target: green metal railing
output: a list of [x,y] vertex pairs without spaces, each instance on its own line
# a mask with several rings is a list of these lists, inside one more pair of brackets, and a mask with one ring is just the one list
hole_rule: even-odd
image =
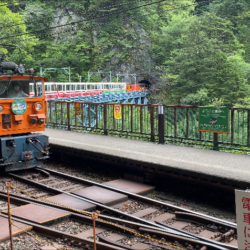
[[[114,119],[114,104],[92,103],[78,103],[80,107],[78,112],[76,112],[76,102],[62,102],[48,101],[48,107],[49,127],[67,130],[109,135],[158,142],[159,138],[158,123],[158,105],[149,105],[121,104],[121,119]],[[198,145],[198,144],[212,146],[214,141],[214,133],[202,132],[198,132],[198,106],[163,106],[164,112],[164,138],[165,142]],[[246,147],[246,151],[250,146],[250,109],[242,108],[230,108],[229,122],[230,130],[228,134],[219,134],[217,139],[219,144],[231,147],[235,146]]]

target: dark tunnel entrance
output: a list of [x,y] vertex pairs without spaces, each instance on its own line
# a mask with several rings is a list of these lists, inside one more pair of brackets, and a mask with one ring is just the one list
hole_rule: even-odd
[[142,80],[137,83],[139,83],[146,84],[149,89],[151,87],[151,83],[147,80]]

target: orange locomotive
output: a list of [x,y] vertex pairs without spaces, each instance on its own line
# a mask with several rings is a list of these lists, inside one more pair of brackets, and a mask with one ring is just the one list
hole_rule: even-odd
[[[36,77],[32,75],[34,71],[31,69],[26,71],[22,65],[16,65],[15,63],[6,61],[4,57],[0,57],[0,170],[10,171],[31,168],[39,165],[39,162],[49,157],[48,146],[48,137],[42,134],[32,132],[45,131],[45,94],[44,83],[48,79],[41,77]],[[24,76],[24,74],[29,74],[28,76]],[[4,45],[9,47],[12,45]]]
[[138,84],[130,85],[126,85],[126,90],[127,92],[142,91],[147,91],[148,89],[147,85],[146,84],[136,83]]

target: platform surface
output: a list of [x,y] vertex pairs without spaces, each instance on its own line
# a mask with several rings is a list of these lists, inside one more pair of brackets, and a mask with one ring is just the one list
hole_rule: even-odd
[[180,146],[170,145],[160,145],[155,143],[121,138],[116,137],[83,133],[52,129],[47,129],[43,133],[48,136],[51,146],[57,145],[69,148],[84,150],[96,153],[119,157],[123,159],[130,159],[142,162],[151,163],[176,170],[180,169],[203,174],[213,177],[214,176],[227,180],[227,179],[245,182],[249,182],[250,178],[250,156],[246,155],[241,155],[217,151]]
[[[0,242],[5,240],[8,239],[9,239],[9,224],[8,219],[1,216],[0,217]],[[21,223],[14,221],[14,225],[18,226],[19,228],[12,226],[12,232],[13,236],[15,236],[19,234],[24,233],[23,230],[27,231],[32,229],[32,226],[26,225],[28,224]],[[22,229],[19,229],[20,228]]]
[[83,210],[87,210],[85,211],[91,210],[96,208],[96,206],[90,203],[76,198],[66,194],[61,194],[59,195],[58,195],[48,198],[48,200],[58,203],[58,204],[67,206],[74,209]]
[[[34,222],[42,224],[50,221],[59,219],[70,215],[71,214],[60,211],[56,209],[49,208],[42,206],[33,204],[30,204],[22,206],[12,209],[11,211],[12,215],[19,217],[19,218],[28,220]],[[7,213],[7,211],[4,211],[4,213]]]
[[111,181],[107,182],[104,182],[103,184],[111,187],[123,190],[129,192],[139,194],[146,194],[154,190],[155,188],[154,186],[146,185],[147,184],[138,183],[133,181],[122,179],[119,179]]
[[90,186],[92,187],[89,187],[72,192],[72,194],[75,194],[80,196],[100,203],[106,205],[111,205],[119,203],[127,200],[128,198],[127,196],[116,192],[112,191],[99,187],[95,186]]

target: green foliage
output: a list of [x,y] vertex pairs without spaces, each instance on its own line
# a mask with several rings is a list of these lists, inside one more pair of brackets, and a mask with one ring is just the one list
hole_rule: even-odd
[[[32,54],[34,46],[37,44],[38,40],[33,36],[26,34],[26,27],[23,23],[23,15],[16,13],[14,13],[9,9],[5,6],[1,6],[3,7],[0,7],[0,25],[1,29],[0,40],[1,38],[0,43],[7,44],[16,44],[20,46],[22,50],[21,54],[20,55],[17,49],[14,53],[13,53],[7,57],[7,59],[15,61],[15,62],[20,63],[24,61],[28,62],[32,61]],[[8,51],[0,48],[0,53],[2,52],[6,53]]]
[[[199,0],[195,1],[198,5],[168,11],[168,10],[186,5],[194,4],[193,0],[171,0],[141,8],[134,9],[123,13],[115,14],[85,22],[77,22],[81,20],[96,17],[105,14],[111,14],[116,11],[143,5],[152,1],[139,2],[109,9],[105,7],[118,3],[113,0],[66,0],[60,1],[36,0],[16,1],[20,4],[8,6],[12,12],[6,7],[1,7],[0,25],[6,25],[19,24],[12,27],[3,29],[1,36],[6,37],[28,32],[32,34],[8,39],[3,42],[14,43],[22,46],[24,53],[20,56],[15,55],[11,58],[19,62],[23,62],[39,71],[40,66],[45,68],[52,67],[71,67],[72,81],[79,81],[78,75],[82,75],[82,81],[87,81],[87,71],[112,71],[116,73],[125,73],[129,69],[131,73],[138,72],[148,80],[153,76],[155,82],[159,81],[157,94],[152,94],[154,102],[168,104],[223,105],[249,105],[250,64],[250,0],[215,0],[210,3]],[[67,81],[68,76],[61,71],[46,74],[51,81]],[[77,24],[50,30],[51,27],[72,22]],[[100,81],[106,76],[92,76],[91,81]],[[124,22],[123,18],[131,16],[136,18]],[[128,0],[120,0],[119,4],[128,2]],[[65,29],[71,31],[65,33]],[[18,25],[24,21],[25,24]]]
[[[202,16],[183,18],[183,16],[174,17],[167,27],[162,28],[162,37],[159,43],[164,50],[161,57],[156,51],[157,56],[160,64],[165,58],[165,63],[167,71],[166,79],[172,87],[170,101],[175,103],[197,105],[211,105],[216,100],[221,100],[222,105],[234,105],[238,100],[243,99],[249,94],[249,88],[247,84],[247,76],[250,72],[249,64],[245,62],[242,56],[242,47],[236,39],[232,31],[227,27],[231,23],[212,14],[207,13]],[[160,49],[156,47],[155,50]]]
[[250,62],[250,43],[249,39],[250,31],[250,1],[246,0],[239,0],[235,1],[225,0],[214,0],[210,5],[210,11],[214,13],[218,16],[225,19],[230,20],[232,24],[231,28],[232,28],[239,42],[243,44],[246,52],[244,56],[247,61]]

